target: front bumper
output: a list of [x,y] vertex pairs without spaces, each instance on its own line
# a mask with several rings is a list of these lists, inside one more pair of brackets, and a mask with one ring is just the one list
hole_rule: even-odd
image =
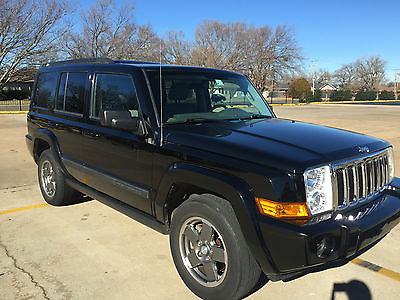
[[[278,273],[267,275],[282,275],[311,270],[316,267],[335,265],[335,263],[343,262],[360,254],[384,236],[400,222],[400,178],[395,178],[389,187],[374,199],[366,204],[356,207],[350,210],[335,212],[326,220],[299,226],[262,216],[260,218],[259,227],[272,263]],[[325,244],[332,248],[331,251],[323,252],[322,257],[317,255],[323,239],[325,239]]]

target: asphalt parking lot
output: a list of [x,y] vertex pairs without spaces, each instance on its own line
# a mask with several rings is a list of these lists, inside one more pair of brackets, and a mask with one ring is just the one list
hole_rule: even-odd
[[[53,207],[45,205],[37,184],[36,167],[25,146],[24,136],[26,132],[25,115],[0,114],[0,299],[196,299],[179,278],[172,261],[169,248],[168,238],[107,207],[94,200],[67,207]],[[338,268],[311,274],[289,282],[269,282],[260,290],[247,299],[356,299],[397,299],[400,292],[400,226],[398,226],[376,246],[361,256],[360,260]],[[383,106],[306,105],[300,106],[274,107],[276,114],[281,117],[306,121],[360,132],[387,140],[394,145],[396,161],[396,176],[400,176],[400,106]]]

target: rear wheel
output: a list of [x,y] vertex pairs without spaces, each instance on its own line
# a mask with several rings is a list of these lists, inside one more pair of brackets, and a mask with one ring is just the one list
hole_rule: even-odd
[[44,198],[46,202],[52,205],[59,206],[72,204],[77,203],[80,197],[79,193],[66,184],[65,177],[61,170],[58,166],[50,149],[46,149],[48,150],[43,151],[39,158],[38,167],[38,178],[41,191]]
[[185,284],[198,296],[204,299],[239,299],[251,293],[264,275],[248,248],[231,205],[225,200],[212,195],[195,195],[181,205],[174,211],[171,223],[170,244],[172,254],[177,270]]

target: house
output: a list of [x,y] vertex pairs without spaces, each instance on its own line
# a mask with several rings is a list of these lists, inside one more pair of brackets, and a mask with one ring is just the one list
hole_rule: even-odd
[[320,83],[316,83],[315,86],[315,90],[319,90],[318,89],[322,91],[322,97],[324,100],[328,100],[330,95],[333,91],[337,91],[339,89],[334,85],[329,83],[325,83],[321,84]]
[[33,86],[34,81],[37,71],[37,69],[31,68],[23,68],[18,70],[12,75],[10,79],[2,88],[3,91],[31,91]]
[[288,97],[288,89],[290,85],[291,81],[292,80],[283,80],[274,84],[273,91],[273,92],[266,90],[263,93],[264,98],[268,99],[272,97],[274,100],[283,103],[287,102],[289,98],[291,101],[291,97]]

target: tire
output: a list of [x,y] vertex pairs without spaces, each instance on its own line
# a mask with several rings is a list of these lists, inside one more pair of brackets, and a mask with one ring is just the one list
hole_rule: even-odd
[[246,243],[242,232],[231,205],[225,200],[212,195],[193,195],[173,212],[171,223],[170,242],[171,251],[176,268],[183,281],[192,292],[203,299],[240,299],[261,288],[260,284],[265,276],[250,252]]
[[62,171],[59,167],[55,160],[53,155],[50,149],[46,149],[48,150],[43,151],[39,158],[38,167],[38,176],[39,184],[43,197],[47,203],[56,206],[61,206],[73,204],[77,203],[80,197],[78,192],[73,189],[67,184],[65,180],[65,176]]

